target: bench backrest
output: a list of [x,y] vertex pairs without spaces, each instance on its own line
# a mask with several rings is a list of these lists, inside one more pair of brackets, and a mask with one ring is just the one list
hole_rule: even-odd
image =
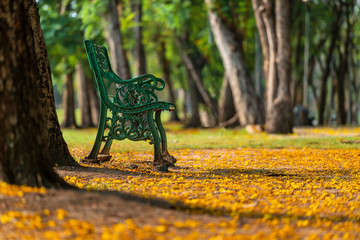
[[109,107],[115,103],[118,107],[129,108],[138,107],[149,103],[159,101],[154,91],[159,91],[163,89],[165,85],[164,81],[149,74],[145,74],[136,78],[127,80],[120,79],[112,70],[107,50],[104,46],[98,46],[89,40],[85,40],[84,43],[90,66],[94,73],[99,91],[101,100]]
[[[89,40],[84,41],[85,48],[88,58],[90,67],[93,71],[95,76],[100,95],[102,100],[108,99],[108,91],[109,86],[106,85],[104,80],[108,80],[116,74],[112,70],[108,55],[107,50],[104,46],[100,46],[95,44]],[[113,94],[116,92],[112,89]]]

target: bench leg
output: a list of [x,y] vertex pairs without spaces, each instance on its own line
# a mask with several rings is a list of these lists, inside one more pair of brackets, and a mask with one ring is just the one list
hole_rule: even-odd
[[159,166],[161,168],[165,167],[167,171],[167,166],[169,165],[163,158],[161,154],[160,142],[161,140],[158,132],[155,125],[154,120],[154,110],[149,110],[147,113],[147,120],[152,134],[154,147],[154,164],[155,166]]
[[109,155],[109,153],[113,140],[114,139],[110,138],[105,142],[105,144],[100,153],[102,155]]
[[171,166],[175,166],[176,161],[177,161],[173,156],[169,154],[167,147],[167,138],[166,133],[161,121],[161,111],[156,111],[155,114],[155,119],[157,127],[161,137],[162,152],[162,156],[164,160],[168,162],[170,165]]
[[[100,107],[100,114],[98,127],[96,136],[93,147],[88,156],[81,160],[81,162],[96,162],[109,160],[111,157],[108,153],[108,151],[106,155],[101,156],[101,159],[98,158],[99,150],[101,146],[105,126],[106,122],[107,107],[103,104],[101,104]],[[107,144],[105,144],[104,149],[106,145]]]

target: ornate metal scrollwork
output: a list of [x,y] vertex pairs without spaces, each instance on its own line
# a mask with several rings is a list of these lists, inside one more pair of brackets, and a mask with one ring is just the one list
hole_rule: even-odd
[[149,88],[140,83],[136,83],[134,84],[130,84],[119,86],[116,87],[116,92],[114,102],[123,107],[136,107],[144,105],[150,103],[158,101],[158,99],[155,93],[154,94],[154,89]]
[[106,50],[105,48],[94,44],[95,56],[97,60],[98,64],[102,71],[107,72],[112,72],[110,65],[110,64],[107,59],[108,59],[107,56]]
[[151,131],[148,125],[146,117],[146,113],[126,114],[122,113],[112,112],[113,115],[111,119],[111,123],[109,129],[108,137],[119,140],[122,140],[126,138],[133,141],[142,140],[152,140],[152,136]]

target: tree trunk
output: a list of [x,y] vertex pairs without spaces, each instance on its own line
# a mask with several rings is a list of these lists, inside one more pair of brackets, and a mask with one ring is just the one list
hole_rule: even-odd
[[187,120],[187,122],[185,126],[187,128],[196,128],[201,127],[201,123],[199,111],[198,107],[199,103],[199,96],[197,93],[195,83],[187,69],[188,88],[190,89],[188,90],[189,102],[186,108],[187,112],[191,112],[191,116],[189,120]]
[[[168,60],[166,57],[166,45],[164,41],[161,41],[159,45],[160,45],[157,52],[158,54],[159,61],[162,69],[163,75],[163,79],[166,83],[169,95],[169,102],[176,104],[176,100],[174,92],[174,91],[170,77],[170,65]],[[178,116],[177,111],[171,111],[170,116],[170,122],[177,122],[181,120]]]
[[78,88],[78,98],[79,106],[81,113],[81,127],[87,128],[89,127],[93,127],[94,125],[92,121],[90,102],[90,84],[88,83],[88,79],[86,78],[83,66],[80,62],[76,66],[76,77]]
[[[186,68],[188,72],[191,77],[190,79],[194,81],[194,85],[200,95],[206,106],[210,109],[211,113],[216,121],[218,120],[218,108],[216,100],[212,98],[210,94],[206,89],[203,83],[201,72],[202,66],[198,66],[202,64],[196,64],[196,60],[198,60],[198,56],[193,56],[197,54],[190,54],[191,50],[191,47],[186,47],[192,45],[187,35],[184,37],[175,37],[176,44],[181,52],[181,56]],[[197,52],[197,48],[193,51]]]
[[110,0],[107,10],[105,14],[106,21],[105,33],[105,37],[109,47],[112,66],[114,71],[120,78],[125,79],[131,79],[131,74],[129,65],[126,53],[124,48],[122,35],[120,29],[119,17],[115,0]]
[[263,105],[256,93],[254,87],[247,74],[242,49],[242,44],[236,36],[234,32],[230,30],[229,26],[212,10],[211,1],[209,0],[205,0],[208,10],[208,15],[212,31],[214,35],[215,41],[220,53],[225,70],[227,79],[229,80],[229,84],[232,92],[235,107],[240,124],[243,126],[250,124],[260,124],[264,123],[264,112]]
[[252,0],[254,12],[262,46],[264,58],[264,69],[266,81],[266,119],[265,130],[269,133],[292,133],[293,120],[291,106],[290,83],[291,79],[290,44],[290,3],[286,0],[275,0],[275,17],[273,14],[273,7],[271,1]]
[[[346,80],[349,75],[348,70],[349,72],[349,54],[350,46],[352,39],[351,40],[352,28],[352,24],[350,21],[350,7],[348,4],[344,4],[345,12],[346,26],[347,24],[346,30],[346,34],[343,48],[338,47],[339,57],[340,61],[339,62],[339,67],[337,72],[338,78],[337,76],[338,84],[337,92],[338,100],[338,123],[342,124],[346,124],[347,114],[345,104],[346,106],[345,95],[345,90]],[[350,107],[347,111],[351,111]],[[343,52],[340,52],[342,48]],[[351,96],[348,97],[351,98]]]
[[36,84],[37,79],[44,78],[38,64],[43,62],[38,62],[39,45],[38,36],[34,36],[34,21],[37,21],[37,26],[39,26],[39,20],[38,9],[35,0],[24,1],[18,0],[4,0],[0,2],[0,34],[1,38],[0,51],[0,92],[0,180],[13,184],[34,186],[41,187],[68,187],[68,185],[58,176],[54,170],[47,146],[47,129],[44,125],[42,110],[41,106],[42,102],[39,97],[42,93]]
[[222,86],[220,94],[219,105],[219,120],[220,126],[225,127],[233,127],[240,124],[239,123],[237,116],[236,111],[234,104],[233,97],[229,83],[225,73],[223,80]]
[[51,160],[54,164],[67,165],[79,165],[74,159],[69,152],[68,147],[63,137],[57,115],[55,106],[53,88],[50,69],[50,65],[43,35],[41,28],[37,5],[33,4],[29,4],[30,19],[29,20],[30,26],[34,34],[33,36],[35,45],[36,60],[40,76],[36,79],[35,83],[37,87],[40,101],[40,110],[43,117],[43,124],[46,129],[45,133],[47,141],[47,146]]
[[100,102],[99,98],[97,94],[96,88],[94,85],[96,84],[92,84],[90,79],[89,79],[85,76],[87,79],[87,80],[89,87],[90,85],[88,95],[89,93],[89,99],[90,103],[91,113],[92,123],[96,126],[98,125],[100,112]]
[[294,67],[292,77],[292,102],[293,106],[300,105],[304,104],[303,103],[303,92],[304,94],[303,87],[303,81],[302,77],[304,74],[304,68],[302,65],[304,59],[303,54],[304,56],[304,50],[303,41],[301,37],[302,35],[303,37],[303,25],[301,21],[299,27],[299,28],[296,29],[296,38],[295,36],[296,45],[294,53]]
[[350,57],[350,69],[352,69],[348,71],[352,71],[353,80],[351,83],[352,86],[354,90],[354,99],[351,111],[353,111],[351,122],[351,123],[358,124],[359,104],[359,97],[358,70],[358,62],[359,60],[355,57],[358,55],[358,51],[354,51],[354,52]]
[[63,100],[62,102],[64,111],[63,120],[61,126],[61,127],[66,128],[77,128],[76,124],[75,115],[75,109],[74,88],[74,82],[73,78],[74,72],[72,71],[68,73],[67,73],[65,77],[65,87],[63,95]]
[[323,72],[322,71],[321,82],[321,89],[319,103],[319,125],[323,125],[324,123],[324,116],[326,104],[327,86],[327,80],[330,74],[331,62],[337,39],[338,39],[340,25],[341,11],[336,10],[336,7],[334,7],[334,12],[336,13],[336,17],[333,23],[332,23],[330,44],[328,50],[326,51],[325,64],[325,68]]
[[133,8],[135,13],[134,22],[135,20],[134,34],[134,38],[135,44],[133,52],[134,59],[134,63],[135,75],[138,76],[144,74],[146,74],[147,70],[146,69],[146,57],[144,47],[142,43],[142,0],[135,0],[133,4]]

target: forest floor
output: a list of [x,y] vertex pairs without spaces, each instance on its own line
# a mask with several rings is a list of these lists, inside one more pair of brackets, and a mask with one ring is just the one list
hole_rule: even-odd
[[[80,167],[56,167],[56,171],[69,183],[83,190],[57,190],[0,184],[0,239],[360,239],[360,151],[356,140],[344,140],[342,136],[340,140],[355,147],[347,149],[284,148],[180,149],[170,151],[178,160],[175,167],[169,168],[169,172],[158,172],[151,165],[152,151],[134,151],[114,153],[111,161],[100,164],[84,164]],[[78,159],[85,155],[88,149],[72,147],[70,152]]]

